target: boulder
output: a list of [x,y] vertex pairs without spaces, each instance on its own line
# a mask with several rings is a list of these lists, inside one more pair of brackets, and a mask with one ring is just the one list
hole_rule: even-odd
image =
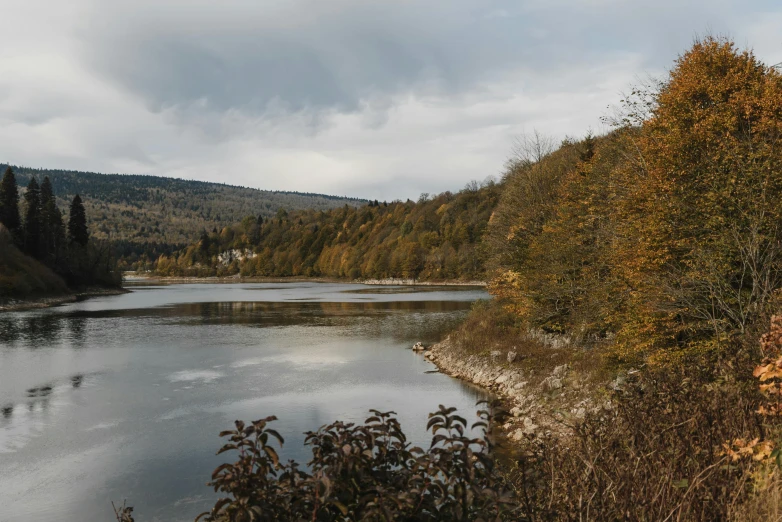
[[518,354],[516,351],[508,351],[507,355],[507,359],[508,363],[512,363],[516,361]]
[[426,350],[422,342],[418,341],[412,348],[412,350],[418,352]]
[[568,363],[563,365],[557,366],[552,373],[552,376],[559,379],[563,378],[567,373],[569,371],[569,367]]

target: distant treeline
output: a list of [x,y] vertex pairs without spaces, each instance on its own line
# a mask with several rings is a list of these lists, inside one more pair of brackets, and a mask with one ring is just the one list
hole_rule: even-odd
[[350,278],[405,278],[430,280],[479,279],[485,275],[481,241],[501,191],[501,185],[490,179],[481,185],[473,181],[457,194],[446,192],[432,197],[423,193],[418,201],[372,202],[361,207],[344,206],[330,211],[303,210],[290,212],[281,209],[273,217],[249,216],[232,226],[202,232],[200,241],[175,254],[161,256],[154,265],[159,275],[220,276],[239,274],[246,276],[296,276]]
[[328,210],[347,204],[353,206],[363,205],[367,201],[354,198],[285,191],[266,191],[223,184],[144,175],[103,174],[53,169],[35,169],[23,167],[13,167],[19,184],[25,187],[34,176],[39,180],[49,177],[58,208],[66,210],[74,195],[79,194],[89,217],[88,224],[91,235],[97,239],[110,241],[123,269],[147,267],[161,255],[168,254],[196,241],[202,230],[219,229],[238,222],[247,215],[273,217],[280,208]]
[[0,257],[0,297],[25,297],[31,294],[61,293],[66,287],[75,288],[95,285],[104,286],[120,286],[122,278],[108,244],[90,239],[85,209],[79,194],[75,195],[70,203],[67,225],[57,204],[52,184],[48,177],[44,177],[40,185],[35,177],[30,178],[20,206],[19,190],[14,172],[10,167],[6,167],[0,186],[0,241],[3,253]]

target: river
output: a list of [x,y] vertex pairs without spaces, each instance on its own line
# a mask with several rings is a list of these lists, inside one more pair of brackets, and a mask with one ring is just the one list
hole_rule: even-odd
[[286,438],[281,457],[307,463],[310,454],[302,433],[338,419],[360,423],[372,408],[396,411],[411,443],[427,448],[430,437],[424,430],[428,413],[441,404],[455,406],[469,419],[474,418],[475,402],[485,397],[482,391],[441,374],[427,373],[435,367],[409,349],[415,341],[437,342],[464,317],[474,300],[488,297],[483,289],[472,287],[388,287],[326,283],[191,284],[131,287],[132,293],[88,300],[47,309],[0,313],[0,522],[113,521],[111,503],[128,499],[138,522],[190,520],[213,504],[216,494],[206,485],[214,468],[228,457],[214,455],[220,446],[219,431],[231,428],[235,419],[252,420],[275,414],[280,420],[273,426]]

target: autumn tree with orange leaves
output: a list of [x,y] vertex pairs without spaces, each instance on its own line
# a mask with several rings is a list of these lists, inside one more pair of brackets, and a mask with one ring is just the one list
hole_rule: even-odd
[[[782,285],[782,148],[782,75],[727,39],[710,37],[698,42],[677,60],[667,79],[628,98],[618,128],[607,136],[569,143],[536,163],[509,172],[506,190],[490,225],[490,265],[495,274],[490,289],[532,326],[595,338],[617,335],[609,351],[618,363],[661,362],[688,353],[704,353],[717,349],[734,334],[744,332]],[[577,150],[579,155],[562,164],[563,152]]]
[[781,285],[782,254],[780,230],[782,210],[782,75],[761,63],[750,51],[740,51],[727,39],[709,38],[698,42],[680,58],[657,96],[651,117],[642,124],[636,143],[638,153],[619,174],[628,192],[618,206],[617,263],[631,296],[623,334],[625,348],[633,345],[650,354],[685,348],[714,349],[732,332],[743,332]]

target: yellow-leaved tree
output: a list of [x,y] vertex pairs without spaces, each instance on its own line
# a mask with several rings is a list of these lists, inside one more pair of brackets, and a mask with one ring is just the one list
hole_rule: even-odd
[[698,42],[678,60],[654,99],[650,117],[643,122],[636,142],[637,155],[618,172],[627,191],[618,206],[616,260],[630,296],[630,304],[621,329],[617,355],[628,360],[640,355],[653,361],[670,358],[672,354],[713,349],[735,332],[742,332],[782,284],[782,232],[782,78],[777,71],[759,62],[750,50],[740,51],[727,39],[710,37]]

